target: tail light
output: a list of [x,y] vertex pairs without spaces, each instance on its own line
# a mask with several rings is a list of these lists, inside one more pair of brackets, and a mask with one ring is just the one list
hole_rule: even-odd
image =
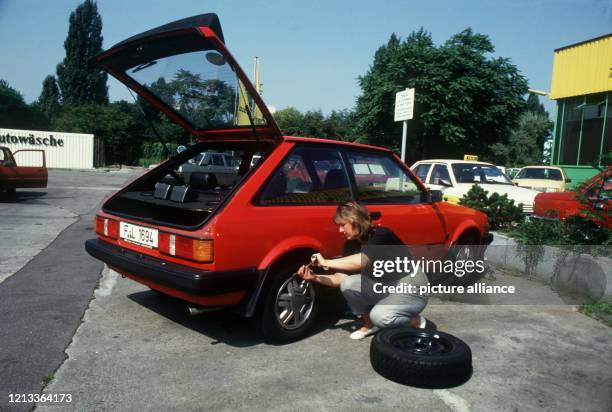
[[119,234],[119,222],[111,219],[105,218],[96,215],[95,226],[95,230],[98,235],[108,237],[113,239],[117,239]]
[[168,233],[160,233],[159,246],[159,251],[165,254],[191,260],[201,262],[213,262],[214,254],[213,240],[203,239],[198,239],[186,237]]

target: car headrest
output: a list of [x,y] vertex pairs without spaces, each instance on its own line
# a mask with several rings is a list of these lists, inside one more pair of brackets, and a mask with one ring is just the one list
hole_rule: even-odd
[[345,174],[342,169],[332,169],[334,170],[329,170],[326,176],[324,184],[324,190],[335,189],[349,186]]
[[201,172],[193,172],[190,176],[189,185],[192,189],[199,190],[203,191],[213,189],[218,186],[217,178],[213,173]]

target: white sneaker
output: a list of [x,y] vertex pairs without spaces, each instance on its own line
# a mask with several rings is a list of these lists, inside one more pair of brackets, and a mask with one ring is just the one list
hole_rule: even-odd
[[374,334],[380,330],[380,328],[376,326],[373,326],[373,327],[365,331],[359,330],[355,331],[350,334],[350,339],[356,340],[360,340],[365,338],[366,337]]

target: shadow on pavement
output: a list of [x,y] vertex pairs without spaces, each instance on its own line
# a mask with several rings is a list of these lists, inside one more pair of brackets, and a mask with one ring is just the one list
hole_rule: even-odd
[[[249,319],[233,312],[229,309],[210,312],[195,316],[188,315],[188,303],[153,291],[144,291],[131,294],[126,296],[131,300],[152,311],[176,323],[213,339],[212,345],[223,343],[235,347],[247,347],[262,344],[277,344],[265,342],[258,332],[253,319]],[[342,317],[342,311],[338,310],[336,302],[323,301],[315,324],[311,331],[304,339],[330,329],[344,328],[344,324],[336,326],[338,322]],[[353,319],[349,323],[354,324]]]
[[0,203],[18,203],[36,199],[47,195],[47,191],[24,191],[20,190],[15,193],[8,193],[0,192]]

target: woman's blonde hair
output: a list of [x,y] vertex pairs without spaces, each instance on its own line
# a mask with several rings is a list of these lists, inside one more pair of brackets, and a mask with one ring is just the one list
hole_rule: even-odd
[[372,225],[369,213],[365,207],[355,202],[346,202],[346,203],[339,205],[333,217],[334,223],[338,224],[346,222],[351,223],[355,229],[359,232],[359,238],[366,241],[369,237],[372,229]]

